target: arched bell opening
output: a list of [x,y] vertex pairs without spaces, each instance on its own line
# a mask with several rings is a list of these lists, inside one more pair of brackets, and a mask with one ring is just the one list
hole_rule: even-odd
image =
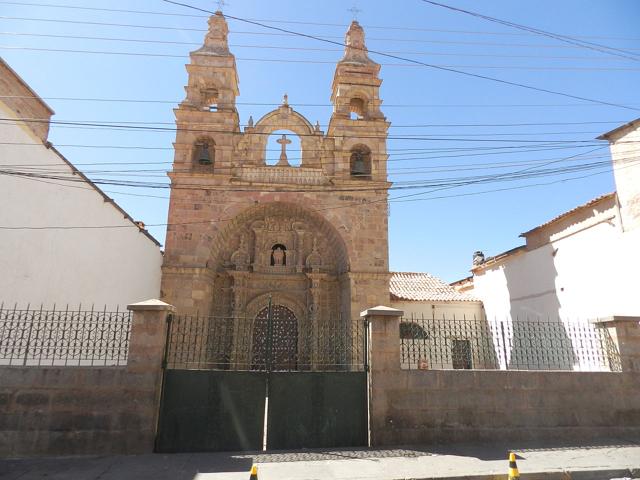
[[219,91],[215,88],[209,88],[201,90],[201,99],[202,107],[204,111],[218,111],[219,95]]
[[193,164],[200,166],[205,166],[213,167],[215,160],[215,141],[208,137],[201,137],[194,143],[193,152]]
[[372,168],[371,151],[366,145],[357,145],[350,150],[350,174],[353,179],[366,180],[371,180]]
[[355,97],[350,99],[349,105],[350,119],[355,120],[360,120],[364,119],[367,111],[367,103],[365,99],[359,97]]

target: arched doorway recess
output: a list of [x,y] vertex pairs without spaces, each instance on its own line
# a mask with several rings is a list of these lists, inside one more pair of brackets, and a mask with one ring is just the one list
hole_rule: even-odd
[[298,320],[294,312],[286,306],[280,305],[271,305],[260,310],[254,321],[252,344],[252,370],[285,370],[289,371],[296,370],[298,366]]

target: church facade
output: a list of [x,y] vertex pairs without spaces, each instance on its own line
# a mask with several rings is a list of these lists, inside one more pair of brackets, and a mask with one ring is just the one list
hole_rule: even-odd
[[[325,133],[290,106],[286,97],[280,106],[254,123],[252,119],[242,128],[235,102],[239,94],[236,61],[227,44],[228,25],[220,11],[209,19],[209,29],[202,47],[191,53],[185,99],[175,110],[177,129],[174,166],[169,175],[172,183],[162,284],[162,299],[176,306],[179,313],[232,318],[260,318],[270,303],[275,314],[288,318],[297,329],[323,320],[346,321],[358,318],[361,310],[389,302],[388,227],[387,135],[389,124],[381,111],[379,66],[368,57],[362,27],[354,21],[347,32],[345,54],[336,67],[331,93],[333,112]],[[278,140],[282,150],[277,166],[265,162],[268,137],[278,130],[290,130],[300,138],[301,166],[290,166],[286,149],[290,141],[285,135]]]

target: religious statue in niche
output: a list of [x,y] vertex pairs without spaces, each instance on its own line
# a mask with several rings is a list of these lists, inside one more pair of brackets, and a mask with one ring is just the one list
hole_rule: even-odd
[[277,244],[272,247],[271,258],[270,262],[271,266],[286,266],[286,246],[281,244]]

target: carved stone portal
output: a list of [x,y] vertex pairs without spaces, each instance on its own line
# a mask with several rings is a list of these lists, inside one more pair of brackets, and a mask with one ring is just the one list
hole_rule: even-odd
[[254,215],[244,220],[239,220],[236,227],[231,229],[229,235],[229,244],[221,250],[222,257],[217,264],[218,275],[229,280],[218,282],[224,287],[213,292],[214,314],[245,319],[250,322],[259,317],[271,298],[275,305],[292,312],[296,322],[296,332],[307,331],[309,322],[314,322],[321,314],[336,320],[340,317],[342,299],[338,287],[338,279],[343,267],[344,250],[326,226],[307,214],[301,209],[283,206],[277,209],[272,206],[261,215]]

